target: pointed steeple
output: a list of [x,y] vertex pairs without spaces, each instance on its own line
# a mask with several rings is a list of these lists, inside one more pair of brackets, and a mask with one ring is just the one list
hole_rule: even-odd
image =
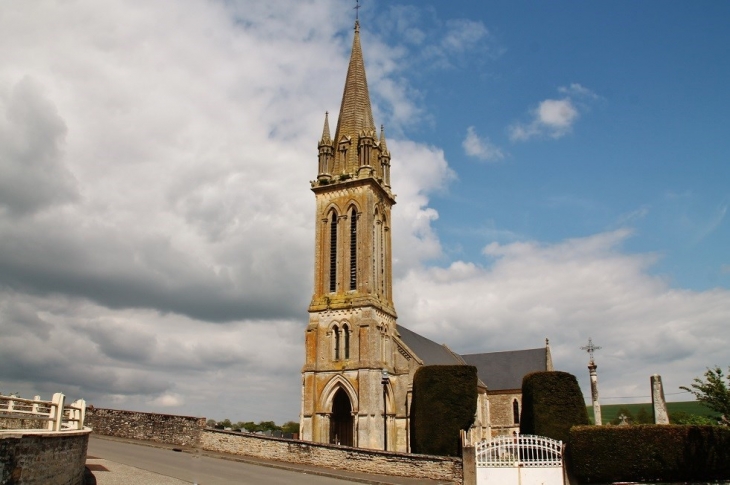
[[389,153],[387,147],[384,129],[384,125],[381,124],[380,141],[380,145],[382,154],[387,155],[385,154],[389,155]]
[[318,144],[319,160],[318,180],[330,180],[330,175],[332,167],[331,162],[333,157],[334,151],[333,143],[330,136],[329,122],[328,117],[328,113],[326,111],[322,137]]
[[329,124],[328,116],[328,112],[326,112],[325,117],[322,137],[320,143],[321,144],[325,144],[329,145],[332,143],[331,140]]
[[360,40],[359,21],[356,21],[351,55],[342,100],[335,136],[335,143],[339,143],[344,135],[356,141],[358,136],[365,131],[375,131],[371,107]]

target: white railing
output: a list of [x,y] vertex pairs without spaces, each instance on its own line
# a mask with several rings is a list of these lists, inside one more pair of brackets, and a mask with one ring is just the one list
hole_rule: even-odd
[[516,434],[512,436],[498,436],[489,441],[482,441],[476,445],[476,467],[562,467],[563,442],[540,436]]
[[10,419],[46,421],[47,425],[42,428],[49,431],[80,430],[84,429],[86,405],[84,400],[80,399],[68,405],[64,405],[65,397],[62,393],[55,393],[51,401],[40,400],[40,396],[35,396],[33,400],[21,398],[13,395],[9,396],[0,395],[0,418]]

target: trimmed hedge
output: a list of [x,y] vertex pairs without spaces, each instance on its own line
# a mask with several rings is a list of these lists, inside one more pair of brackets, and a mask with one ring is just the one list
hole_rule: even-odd
[[713,426],[647,425],[631,426],[582,426],[571,428],[566,460],[569,471],[582,483],[595,483],[647,481],[702,481],[730,479],[730,428]]
[[411,405],[411,448],[413,453],[443,456],[460,456],[460,429],[468,430],[473,423],[477,404],[477,367],[462,365],[421,366],[415,373],[413,383],[413,399]]
[[567,443],[570,428],[575,425],[586,425],[590,423],[583,396],[575,376],[566,372],[553,371],[549,372],[537,372],[526,375],[523,379],[522,390],[522,410],[520,422],[520,433],[537,435],[549,437]]

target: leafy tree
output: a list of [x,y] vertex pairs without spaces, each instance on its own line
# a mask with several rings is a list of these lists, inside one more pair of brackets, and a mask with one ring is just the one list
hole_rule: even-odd
[[619,409],[619,410],[616,416],[609,424],[618,425],[622,422],[621,418],[622,414],[625,418],[627,424],[636,424],[636,419],[628,408],[623,407]]
[[718,420],[705,416],[696,415],[681,411],[669,414],[671,424],[684,425],[716,425]]
[[645,407],[641,407],[638,411],[635,422],[637,424],[653,424],[653,417],[649,413]]
[[217,425],[219,427],[225,428],[229,428],[232,427],[232,423],[231,423],[230,419],[227,418],[222,421],[219,421]]
[[281,429],[275,422],[271,421],[262,421],[258,423],[258,428],[263,431],[280,431]]
[[713,369],[707,369],[704,375],[706,380],[695,378],[690,388],[681,385],[680,389],[685,390],[693,394],[699,402],[701,402],[711,409],[719,413],[723,416],[723,422],[727,424],[727,419],[730,418],[730,390],[726,381],[730,382],[730,376],[725,376],[721,368],[717,366]]
[[210,428],[212,428],[216,426],[217,422],[213,419],[208,419],[206,422],[206,426]]
[[243,423],[242,423],[241,427],[247,431],[253,433],[261,430],[259,428],[254,422],[245,422]]
[[285,423],[282,425],[281,430],[285,433],[299,433],[300,426],[298,422],[290,421]]

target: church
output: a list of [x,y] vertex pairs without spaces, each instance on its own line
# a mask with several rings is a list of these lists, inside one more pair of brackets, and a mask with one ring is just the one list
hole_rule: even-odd
[[327,113],[318,147],[317,179],[310,183],[316,199],[315,232],[314,288],[305,335],[305,363],[302,370],[302,398],[300,420],[301,440],[403,452],[410,452],[410,412],[413,378],[418,367],[429,365],[475,365],[479,376],[477,411],[470,435],[473,440],[509,433],[519,428],[522,377],[529,372],[553,370],[550,350],[547,340],[545,347],[527,350],[461,355],[398,324],[392,289],[391,211],[396,202],[390,179],[391,158],[383,127],[377,130],[373,118],[360,40],[359,22],[356,22],[351,54],[338,118],[333,138]]

